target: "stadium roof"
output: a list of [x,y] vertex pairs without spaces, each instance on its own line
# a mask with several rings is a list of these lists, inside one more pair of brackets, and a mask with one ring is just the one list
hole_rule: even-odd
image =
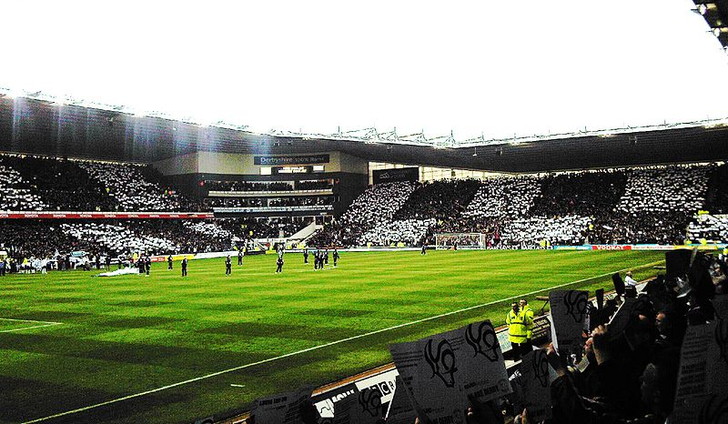
[[60,105],[22,98],[0,97],[0,150],[58,156],[149,162],[198,151],[259,154],[300,154],[330,151],[341,151],[370,161],[509,172],[529,172],[683,162],[728,160],[728,120],[716,120],[650,128],[623,129],[618,132],[588,133],[541,138],[536,141],[525,139],[478,142],[462,145],[449,145],[442,141],[431,144],[412,142],[404,144],[386,141],[387,133],[374,138],[272,135],[261,135],[237,129],[187,123],[156,117],[128,115],[120,112],[69,105]]
[[696,7],[695,11],[703,16],[710,27],[712,32],[719,40],[725,49],[728,51],[728,0],[713,0],[709,1],[703,0],[694,0]]

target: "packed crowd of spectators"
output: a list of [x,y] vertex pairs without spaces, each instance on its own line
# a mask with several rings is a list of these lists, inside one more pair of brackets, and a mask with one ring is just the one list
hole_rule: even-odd
[[96,245],[107,251],[120,252],[127,250],[134,251],[149,252],[155,255],[170,252],[176,252],[180,248],[172,240],[162,237],[149,235],[144,231],[146,226],[135,225],[135,223],[123,223],[113,224],[91,222],[87,223],[73,223],[61,224],[61,230],[76,239]]
[[[661,276],[649,283],[627,312],[624,324],[603,326],[610,318],[609,314],[592,313],[590,337],[584,341],[583,351],[577,353],[577,357],[585,356],[587,367],[581,367],[555,349],[547,350],[550,364],[559,377],[551,383],[551,399],[553,407],[553,423],[627,423],[654,424],[668,422],[676,403],[681,347],[688,328],[706,327],[717,319],[721,321],[711,301],[724,295],[726,264],[722,259],[708,255],[698,254],[691,267],[680,272],[671,277]],[[713,421],[706,418],[705,422],[722,422],[720,411]],[[689,405],[678,405],[678,410]]]
[[0,156],[0,183],[3,193],[0,199],[0,209],[22,211],[32,210],[41,211],[199,211],[200,205],[187,199],[161,184],[159,176],[148,166],[132,164],[69,160],[61,158],[51,158],[6,154]]
[[539,197],[541,188],[537,177],[526,176],[524,177],[513,177],[491,178],[482,181],[481,186],[462,215],[466,217],[495,217],[500,218],[525,216],[532,207],[535,199]]
[[417,245],[424,239],[430,229],[436,222],[435,218],[423,219],[425,220],[411,219],[391,221],[384,225],[371,229],[358,238],[357,242],[360,246],[369,244],[387,246],[397,243],[403,243],[407,245]]
[[571,245],[583,244],[588,236],[589,218],[577,216],[564,216],[566,217],[550,218],[536,217],[516,219],[505,221],[500,231],[500,243],[509,246],[517,246],[527,248],[536,247],[539,242],[546,241],[552,244]]
[[424,183],[400,182],[379,184],[369,188],[357,199],[336,224],[318,235],[312,240],[312,244],[323,245],[331,244],[350,245],[386,245],[403,243],[409,245],[415,245],[432,236],[432,229],[439,220],[446,220],[453,216],[458,216],[466,209],[479,187],[478,180],[444,180]]
[[62,159],[12,155],[2,155],[0,157],[7,173],[15,173],[27,182],[32,194],[36,195],[42,202],[44,206],[42,210],[85,211],[112,211],[116,209],[117,203],[106,193],[101,185],[90,177],[87,172],[78,166],[78,162]]
[[675,165],[662,168],[646,169],[633,169],[626,171],[628,177],[624,193],[616,206],[617,210],[633,214],[684,211],[696,211],[703,207],[709,178],[709,173],[714,167],[702,166],[687,166]]
[[199,234],[204,237],[210,237],[219,240],[232,240],[235,236],[232,232],[222,227],[215,221],[211,222],[205,221],[183,221],[182,225],[188,229]]
[[595,218],[590,228],[590,242],[608,244],[632,244],[636,243],[669,245],[674,244],[682,244],[686,237],[686,228],[692,216],[692,212],[672,212],[633,214],[618,211],[612,214]]
[[703,240],[710,242],[720,242],[728,240],[728,216],[723,214],[721,215],[708,215],[702,216],[695,220],[690,222],[687,232],[687,239],[694,243],[699,243]]
[[394,215],[394,220],[419,219],[426,219],[430,218],[443,219],[460,216],[466,209],[473,199],[481,184],[478,180],[468,179],[461,180],[446,180],[418,183],[415,191]]
[[716,167],[709,177],[708,187],[704,209],[713,214],[728,214],[728,167],[724,164]]
[[[721,212],[723,203],[728,203],[728,186],[721,177],[728,175],[726,165],[672,165],[659,167],[576,171],[533,176],[491,178],[482,181],[470,180],[445,180],[413,185],[414,190],[401,192],[401,196],[391,196],[384,184],[367,189],[353,204],[338,223],[317,236],[316,242],[342,245],[411,240],[414,233],[420,234],[421,225],[413,226],[413,222],[437,222],[428,228],[420,243],[433,244],[437,233],[485,233],[488,247],[540,246],[553,244],[610,243],[682,244],[686,238],[686,229],[698,210],[705,207]],[[717,240],[715,236],[726,237],[723,233],[712,232],[711,240]],[[379,218],[375,212],[380,209],[388,211]],[[359,221],[350,217],[365,217]],[[402,224],[392,225],[399,220]]]
[[18,260],[31,257],[44,258],[51,258],[60,254],[65,255],[78,251],[116,256],[136,252],[152,255],[159,255],[229,250],[236,237],[242,239],[246,237],[245,229],[235,225],[228,226],[236,231],[229,230],[216,221],[198,221],[154,219],[140,220],[22,220],[0,221],[0,246],[7,251],[10,256]]
[[571,172],[544,176],[539,180],[540,186],[540,195],[534,198],[534,203],[528,212],[528,216],[561,217],[570,215],[581,216],[595,216],[605,212],[610,214],[624,192],[627,176],[622,170],[593,170],[591,171]]
[[[688,165],[567,172],[554,174],[491,178],[484,180],[447,180],[419,183],[408,182],[379,184],[366,189],[339,219],[314,236],[310,243],[320,245],[351,245],[405,243],[409,244],[434,243],[435,234],[447,232],[486,233],[488,247],[505,247],[565,243],[643,243],[678,244],[686,239],[726,241],[726,234],[717,217],[709,227],[693,221],[698,210],[705,209],[715,214],[728,209],[728,166],[722,165]],[[336,196],[308,196],[261,198],[209,198],[197,205],[163,185],[150,167],[132,164],[82,161],[0,154],[0,209],[10,210],[157,211],[191,211],[215,207],[330,207]],[[207,185],[230,190],[281,190],[330,188],[334,180],[311,180],[299,182],[274,182],[208,181]],[[266,237],[279,237],[281,229],[278,224],[268,225],[254,223]],[[293,228],[284,227],[283,232],[288,235]]]
[[2,160],[0,157],[0,210],[29,211],[40,211],[48,208],[48,205],[43,202],[38,194],[33,192],[26,181],[20,175],[17,171],[2,164]]
[[5,250],[12,257],[22,262],[24,258],[51,258],[60,254],[67,255],[76,251],[84,251],[99,255],[116,255],[138,252],[150,255],[162,255],[182,253],[195,253],[227,250],[245,240],[290,237],[315,221],[313,217],[252,217],[225,218],[210,220],[175,220],[153,219],[117,220],[112,219],[92,220],[34,220],[26,219],[0,220],[0,250]]
[[370,229],[381,227],[391,221],[395,213],[400,209],[416,188],[416,184],[408,182],[395,182],[374,185],[366,189],[350,206],[337,222],[326,227],[325,231],[318,233],[310,242],[315,245],[329,245],[333,244],[346,245],[357,245],[360,237]]
[[43,257],[47,258],[53,256],[57,250],[68,252],[85,249],[89,246],[84,241],[80,241],[62,231],[58,222],[51,223],[35,220],[0,220],[0,246],[12,257],[22,259],[28,257]]
[[78,165],[100,184],[104,186],[106,191],[111,198],[115,199],[118,204],[118,210],[131,211],[145,210],[150,211],[178,211],[185,210],[179,196],[171,190],[164,188],[158,183],[147,178],[144,174],[145,167],[141,165],[118,163],[88,162],[78,162]]

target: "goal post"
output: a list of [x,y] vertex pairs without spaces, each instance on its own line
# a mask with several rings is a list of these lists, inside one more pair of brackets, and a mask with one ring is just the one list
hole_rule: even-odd
[[435,245],[437,250],[462,249],[486,249],[486,234],[480,233],[439,233],[435,235]]

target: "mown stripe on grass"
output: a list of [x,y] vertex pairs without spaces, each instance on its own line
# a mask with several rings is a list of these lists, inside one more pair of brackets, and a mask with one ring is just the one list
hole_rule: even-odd
[[223,370],[138,393],[133,394],[71,410],[24,422],[23,424],[31,424],[45,421],[86,411],[140,397],[225,374],[291,357],[374,335],[445,317],[511,300],[534,295],[546,291],[565,287],[611,275],[617,272],[623,272],[640,268],[644,268],[663,263],[665,261],[658,261],[636,267],[634,266],[586,278],[532,291],[513,296],[444,313],[381,329],[372,331],[304,349]]

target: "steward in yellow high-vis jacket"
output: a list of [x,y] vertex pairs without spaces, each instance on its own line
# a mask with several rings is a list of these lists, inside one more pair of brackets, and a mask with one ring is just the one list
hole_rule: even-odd
[[527,342],[527,336],[526,315],[519,310],[519,304],[516,302],[512,302],[512,310],[507,314],[506,323],[509,327],[508,333],[509,335],[509,340],[512,345],[514,360],[520,360],[522,350],[521,346]]
[[524,320],[526,327],[526,336],[527,340],[522,347],[522,354],[524,355],[531,350],[532,343],[532,339],[534,323],[534,313],[528,304],[527,299],[521,299],[519,303],[520,312],[525,315]]

